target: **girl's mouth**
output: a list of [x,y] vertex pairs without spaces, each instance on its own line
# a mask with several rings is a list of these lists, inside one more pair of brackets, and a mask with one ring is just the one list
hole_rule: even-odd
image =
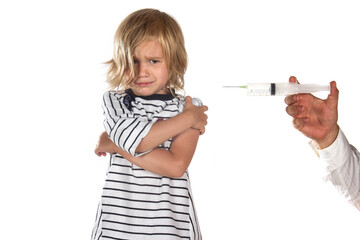
[[152,84],[152,82],[139,82],[141,83],[137,83],[135,84],[141,87],[145,87],[148,86]]

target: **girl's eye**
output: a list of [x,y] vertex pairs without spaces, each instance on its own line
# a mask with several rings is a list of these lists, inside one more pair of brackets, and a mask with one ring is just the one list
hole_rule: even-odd
[[155,64],[159,62],[160,61],[156,60],[152,59],[151,61],[150,59],[150,63],[151,63]]
[[139,61],[134,59],[133,62],[134,64],[138,64],[139,62]]

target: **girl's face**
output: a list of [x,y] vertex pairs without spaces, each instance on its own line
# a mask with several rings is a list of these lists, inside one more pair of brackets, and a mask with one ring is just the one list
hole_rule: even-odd
[[163,53],[162,48],[159,42],[155,40],[151,40],[143,42],[136,47],[133,58],[135,70],[135,76],[131,83],[130,82],[130,87],[136,95],[143,96],[147,96],[155,94],[168,94],[167,85],[169,77],[169,72],[167,62]]

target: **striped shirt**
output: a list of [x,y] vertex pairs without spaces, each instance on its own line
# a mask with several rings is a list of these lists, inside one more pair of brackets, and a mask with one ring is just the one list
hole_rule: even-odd
[[[183,239],[202,240],[192,196],[188,171],[180,178],[171,178],[158,175],[143,169],[131,163],[118,154],[112,154],[100,203],[98,209],[91,239],[113,239],[144,240],[153,239],[160,240]],[[124,150],[135,156],[135,149],[151,128],[154,123],[159,120],[165,120],[174,116],[183,111],[185,99],[181,97],[174,97],[170,95],[155,95],[144,97],[137,96],[130,90],[125,91],[110,91],[105,93],[103,97],[103,108],[105,117],[104,126],[111,140]],[[170,149],[172,138],[157,147],[165,149]]]

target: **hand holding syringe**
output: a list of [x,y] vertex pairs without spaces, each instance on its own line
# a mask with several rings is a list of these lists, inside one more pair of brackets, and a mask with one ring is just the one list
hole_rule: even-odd
[[244,86],[222,86],[228,88],[240,88],[247,89],[248,96],[283,96],[301,93],[313,93],[321,91],[330,91],[330,85],[307,84],[287,83],[249,83]]

